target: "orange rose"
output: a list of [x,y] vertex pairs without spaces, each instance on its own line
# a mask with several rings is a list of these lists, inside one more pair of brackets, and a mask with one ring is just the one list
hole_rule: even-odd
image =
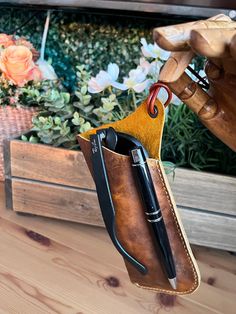
[[39,57],[39,53],[30,42],[25,39],[27,38],[21,37],[16,40],[15,41],[15,45],[25,46],[25,47],[29,48],[33,55],[33,61],[37,61]]
[[41,74],[38,68],[34,63],[32,59],[32,54],[28,47],[22,46],[10,46],[2,51],[0,57],[0,69],[3,73],[6,78],[10,80],[15,84],[19,86],[24,86],[24,84],[31,80],[41,80]]
[[1,33],[0,36],[0,46],[3,46],[5,48],[10,47],[8,46],[14,45],[13,35],[12,37],[12,35],[8,35]]

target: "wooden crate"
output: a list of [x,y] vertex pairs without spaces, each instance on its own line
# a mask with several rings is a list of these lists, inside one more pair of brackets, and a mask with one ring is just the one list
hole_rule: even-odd
[[[99,226],[104,226],[100,211],[93,181],[81,152],[62,149],[44,145],[23,142],[17,139],[12,139],[5,142],[5,148],[6,196],[7,207],[17,212],[26,213],[62,219],[70,221]],[[169,181],[187,233],[191,243],[217,248],[236,251],[236,177],[225,176],[179,168],[175,173],[175,177],[169,175]]]

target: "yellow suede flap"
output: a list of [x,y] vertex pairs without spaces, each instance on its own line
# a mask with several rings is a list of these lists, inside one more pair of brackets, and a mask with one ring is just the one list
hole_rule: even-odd
[[116,131],[126,133],[133,136],[138,139],[147,150],[151,158],[160,159],[161,142],[165,116],[164,115],[164,108],[161,102],[157,100],[155,104],[158,110],[158,114],[156,118],[153,118],[148,114],[146,100],[141,104],[136,111],[124,119],[113,123],[104,125],[96,129],[93,129],[79,135],[80,137],[88,139],[91,134],[95,133],[97,129],[102,128],[113,127]]

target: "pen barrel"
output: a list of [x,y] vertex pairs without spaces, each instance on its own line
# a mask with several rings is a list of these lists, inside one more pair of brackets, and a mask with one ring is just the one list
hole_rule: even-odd
[[151,224],[155,238],[159,247],[165,267],[168,278],[171,279],[176,277],[176,272],[172,252],[165,225],[163,219],[159,221]]
[[150,172],[143,152],[140,147],[131,151],[131,156],[133,169],[136,175],[136,182],[137,182],[145,210],[146,217],[151,226],[155,240],[160,252],[167,275],[169,279],[176,277],[176,271],[171,248],[167,232],[157,197],[155,191]]

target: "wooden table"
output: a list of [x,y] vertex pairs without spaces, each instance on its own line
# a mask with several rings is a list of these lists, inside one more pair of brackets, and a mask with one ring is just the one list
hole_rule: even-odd
[[148,314],[152,313],[161,314],[167,313],[196,314],[220,313],[225,314],[235,313],[236,305],[236,257],[227,252],[194,246],[194,252],[199,264],[202,276],[201,286],[195,294],[182,297],[168,296],[147,291],[134,286],[129,281],[122,258],[115,251],[104,229],[101,228],[31,216],[22,216],[5,209],[4,200],[3,184],[0,185],[0,314],[44,314],[48,313],[77,314]]

